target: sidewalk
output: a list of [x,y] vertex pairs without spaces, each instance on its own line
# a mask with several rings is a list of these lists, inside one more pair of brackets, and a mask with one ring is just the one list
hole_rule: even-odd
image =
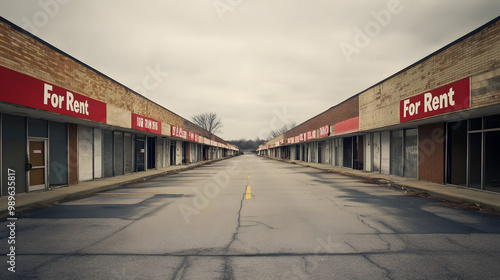
[[[15,199],[15,206],[16,212],[29,209],[37,206],[54,203],[62,201],[80,196],[108,190],[139,181],[151,179],[163,175],[170,174],[195,168],[204,165],[225,159],[206,161],[184,165],[178,165],[160,169],[134,173],[121,176],[104,178],[79,183],[79,184],[54,189],[46,191],[38,191],[27,193],[16,194]],[[5,196],[0,199],[0,217],[5,217],[8,213],[8,196]]]
[[271,158],[272,159],[318,169],[347,176],[378,181],[382,183],[386,183],[393,187],[397,187],[415,191],[424,192],[434,197],[449,200],[473,203],[483,208],[491,208],[500,211],[500,193],[479,190],[463,187],[439,184],[407,178],[368,172],[323,164],[310,163],[294,160],[286,160]]

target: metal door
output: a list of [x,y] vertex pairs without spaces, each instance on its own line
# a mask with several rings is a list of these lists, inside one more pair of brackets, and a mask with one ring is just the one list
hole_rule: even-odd
[[28,156],[29,163],[29,191],[34,191],[38,190],[45,189],[47,184],[47,176],[46,169],[47,165],[46,156],[46,140],[29,140],[29,158]]

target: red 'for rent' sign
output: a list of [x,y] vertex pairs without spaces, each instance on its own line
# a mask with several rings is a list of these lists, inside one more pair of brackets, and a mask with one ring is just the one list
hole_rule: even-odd
[[106,123],[106,103],[101,102],[80,94],[68,91],[65,89],[43,81],[0,66],[0,77],[2,77],[2,94],[0,94],[0,101],[3,101],[16,104],[62,114],[89,120]]
[[459,110],[471,107],[470,106],[470,78],[466,78],[450,84],[428,92],[400,101],[400,121],[403,122],[422,118]]

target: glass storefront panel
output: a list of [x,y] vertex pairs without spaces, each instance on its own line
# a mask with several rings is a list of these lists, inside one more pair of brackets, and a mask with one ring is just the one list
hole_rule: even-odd
[[94,128],[94,178],[102,178],[103,174],[102,169],[102,130],[99,128]]
[[119,132],[114,132],[114,168],[115,176],[122,175],[124,175],[124,144],[123,133]]
[[48,138],[48,122],[44,120],[33,119],[29,118],[31,119],[28,119],[28,136],[31,137],[35,137]]
[[157,142],[157,155],[158,153],[157,162],[157,167],[159,168],[163,168],[163,139],[161,138],[159,138]]
[[347,138],[343,138],[343,166],[345,167],[352,168],[353,154],[353,138],[351,137],[345,137]]
[[322,144],[323,143],[319,142],[317,144],[317,152],[318,156],[317,161],[319,163],[323,163],[324,160],[322,154],[323,153]]
[[124,136],[124,164],[125,174],[132,173],[133,168],[132,157],[133,152],[132,154],[133,149],[132,144],[132,135],[129,133],[125,133]]
[[482,144],[482,133],[470,133],[469,136],[469,187],[476,188],[481,188],[481,182],[482,154],[481,150]]
[[338,166],[342,166],[343,164],[343,142],[341,138],[339,139],[335,139],[335,165]]
[[495,129],[500,128],[500,115],[493,115],[495,116],[490,116],[484,117],[484,129]]
[[145,165],[146,151],[145,153],[146,146],[146,142],[145,138],[141,137],[137,137],[135,144],[135,161],[136,165],[135,169],[137,172],[144,171],[145,171]]
[[103,176],[106,177],[112,177],[113,175],[113,133],[112,131],[102,130],[102,158],[103,166],[102,164],[103,172]]
[[492,132],[486,132],[484,136],[485,138],[484,149],[485,163],[484,176],[485,174],[484,185],[484,189],[492,191],[500,191],[500,153],[500,131],[496,131]]
[[447,183],[455,185],[461,185],[465,186],[466,184],[467,164],[466,166],[467,158],[467,121],[462,121],[458,122],[451,122],[447,124]]
[[156,167],[156,138],[154,137],[147,137],[146,140],[147,144],[146,142],[147,148],[146,146],[147,156],[147,169],[155,169]]
[[[169,152],[170,158],[170,164],[171,166],[175,166],[176,164],[176,142],[174,141],[170,141],[170,154]],[[208,148],[207,146],[205,150],[207,158],[205,159],[208,159]]]
[[81,125],[78,125],[78,167],[79,181],[87,181],[93,179],[93,142],[94,138],[93,133],[93,128]]
[[390,143],[390,138],[391,134],[390,131],[384,131],[382,132],[381,133],[381,173],[384,174],[390,174],[390,150],[391,152]]
[[466,120],[458,122],[451,122],[447,124],[447,183],[458,185],[462,185],[473,188],[500,192],[500,162],[498,159],[500,156],[500,132],[498,129],[500,125],[500,115],[496,115]]
[[58,185],[64,185],[68,184],[68,156],[67,143],[68,139],[67,130],[67,124],[54,122],[50,122],[49,152],[49,185],[53,186]]
[[377,133],[373,133],[373,171],[376,172],[380,172],[381,170],[380,161],[381,163],[381,145],[380,132],[375,132]]
[[469,120],[469,131],[475,131],[482,130],[482,118],[476,118]]
[[418,129],[409,129],[405,131],[405,146],[404,169],[404,176],[417,179],[418,173]]
[[390,145],[391,149],[390,156],[390,168],[391,172],[390,173],[397,176],[403,176],[403,130],[399,130],[397,131],[392,131],[391,134],[391,140]]
[[[27,144],[26,137],[27,139],[26,130],[26,118],[4,114],[1,115],[2,121],[2,132],[1,159],[4,164],[2,167],[2,195],[6,195],[8,192],[8,185],[7,181],[8,175],[8,167],[14,170],[19,174],[23,174],[26,168],[27,158],[26,150]],[[16,193],[26,192],[26,176],[16,176]]]
[[373,151],[373,134],[366,134],[364,138],[364,170],[370,173],[373,169],[373,161],[372,157]]

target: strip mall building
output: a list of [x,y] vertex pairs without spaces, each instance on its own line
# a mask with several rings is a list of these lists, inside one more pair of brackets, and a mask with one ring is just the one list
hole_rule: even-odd
[[65,186],[99,178],[116,176],[153,169],[226,157],[237,153],[237,148],[196,125],[142,96],[66,54],[0,17],[0,75],[1,79],[0,100],[0,140],[1,196],[7,195],[9,169],[16,172],[17,193],[47,189],[53,186]]
[[490,191],[500,191],[500,18],[499,17],[388,78],[301,124],[259,148],[261,155],[330,165],[404,177],[443,184],[456,185]]

